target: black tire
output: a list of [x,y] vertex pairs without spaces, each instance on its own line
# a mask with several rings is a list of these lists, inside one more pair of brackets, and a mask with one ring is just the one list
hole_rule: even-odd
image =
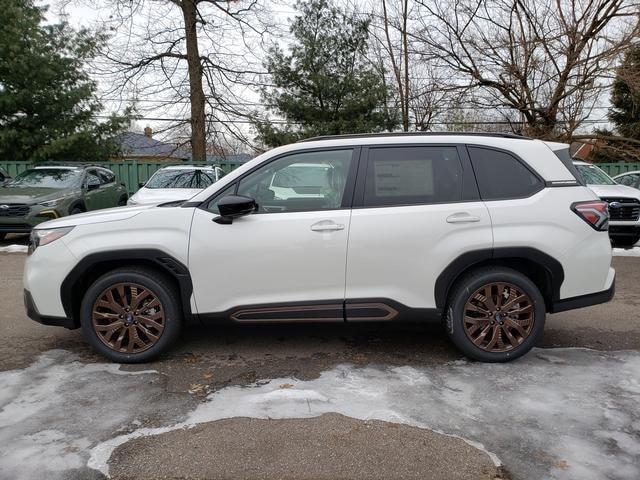
[[5,233],[0,233],[0,241],[4,240],[7,234]]
[[630,248],[637,244],[640,240],[640,236],[631,237],[623,236],[618,237],[612,237],[611,242],[613,247],[622,248]]
[[79,214],[85,212],[78,206],[76,206],[72,208],[69,213],[71,215]]
[[118,201],[117,206],[126,206],[127,204],[128,197],[125,195],[123,195]]
[[[93,283],[86,292],[81,303],[80,314],[80,323],[85,336],[94,349],[112,361],[122,363],[137,363],[148,362],[169,349],[179,336],[182,325],[182,315],[180,305],[179,295],[174,286],[166,276],[154,270],[142,267],[124,267],[106,273]],[[94,305],[103,292],[114,285],[129,283],[139,285],[150,291],[159,300],[164,316],[164,329],[155,343],[145,350],[137,353],[126,353],[109,346],[100,338],[93,325],[92,316]]]
[[[528,352],[533,347],[543,331],[546,312],[544,300],[539,290],[531,280],[516,270],[503,267],[488,267],[473,271],[457,281],[450,294],[445,319],[446,329],[453,343],[469,358],[484,362],[504,362],[516,359]],[[513,285],[523,293],[527,295],[531,306],[528,310],[533,313],[532,324],[527,336],[523,336],[516,338],[522,342],[507,351],[489,351],[474,344],[465,327],[465,318],[467,303],[479,290],[486,286],[496,283],[501,283]],[[500,326],[496,325],[488,328],[499,329],[500,340],[506,339],[506,334],[501,331],[509,327],[503,327],[501,322]],[[496,318],[509,323],[508,317],[496,317],[492,315],[488,317],[493,324],[498,322]],[[484,329],[488,322],[477,330]]]

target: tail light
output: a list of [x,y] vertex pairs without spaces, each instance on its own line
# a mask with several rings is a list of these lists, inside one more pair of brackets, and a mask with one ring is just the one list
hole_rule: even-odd
[[608,230],[609,222],[609,217],[608,204],[603,201],[583,201],[581,202],[576,202],[571,205],[571,209],[581,218],[597,231],[604,231]]

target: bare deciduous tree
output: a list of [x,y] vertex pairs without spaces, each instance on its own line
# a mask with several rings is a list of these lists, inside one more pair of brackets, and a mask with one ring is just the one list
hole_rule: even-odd
[[415,33],[425,59],[437,59],[436,68],[450,71],[454,86],[476,88],[484,106],[512,108],[521,114],[526,133],[536,137],[570,137],[589,114],[601,90],[608,86],[612,68],[622,52],[638,32],[638,2],[634,0],[497,0],[489,2],[482,0],[417,0],[421,7],[421,30]]
[[163,130],[184,131],[181,127],[188,123],[192,156],[195,161],[206,159],[207,143],[224,143],[224,137],[246,140],[247,131],[242,126],[251,109],[243,94],[255,86],[259,75],[263,73],[258,52],[260,43],[266,27],[267,9],[261,0],[104,0],[103,9],[111,14],[102,20],[102,25],[112,38],[103,52],[102,61],[96,64],[94,71],[100,78],[107,99],[131,99],[144,104],[137,109],[177,119]]

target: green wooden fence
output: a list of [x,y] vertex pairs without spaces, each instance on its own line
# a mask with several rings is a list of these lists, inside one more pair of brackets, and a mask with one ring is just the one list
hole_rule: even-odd
[[[139,189],[139,184],[146,182],[158,169],[173,164],[166,162],[150,162],[128,161],[115,161],[109,162],[97,163],[113,171],[117,176],[119,181],[124,183],[127,187],[130,195]],[[31,163],[15,161],[0,161],[0,167],[4,169],[12,177],[33,166]],[[215,165],[220,166],[227,174],[241,164],[222,163],[216,163]],[[206,165],[202,163],[192,163],[184,162],[179,165]],[[210,166],[215,164],[206,164]],[[40,165],[47,165],[45,163]]]
[[640,170],[640,163],[627,163],[619,162],[617,163],[600,163],[596,164],[611,176],[615,176],[627,172]]

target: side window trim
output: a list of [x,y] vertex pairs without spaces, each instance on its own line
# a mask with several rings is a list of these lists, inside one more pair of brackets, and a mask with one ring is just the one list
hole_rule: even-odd
[[[344,150],[352,150],[351,160],[345,186],[345,190],[342,199],[342,206],[338,209],[348,209],[352,208],[353,196],[360,157],[361,145],[344,145],[342,146],[308,148],[287,152],[277,155],[265,162],[261,163],[234,180],[230,184],[226,185],[201,202],[199,208],[212,213],[208,208],[209,204],[221,193],[235,183],[234,194],[237,194],[239,185],[241,181],[254,172],[276,161],[288,156],[306,153],[315,153],[327,151]],[[283,213],[300,213],[301,209],[294,212],[280,212]],[[312,212],[318,210],[308,210]]]
[[[539,188],[529,194],[521,196],[499,198],[493,199],[483,199],[480,192],[480,198],[484,201],[501,201],[519,199],[530,198],[546,188],[546,183],[544,179],[518,155],[509,150],[496,147],[478,144],[466,144],[467,153],[471,160],[471,154],[468,149],[471,148],[478,148],[498,152],[509,155],[534,176],[538,181]],[[473,169],[473,162],[470,162],[476,178],[476,183],[478,186],[478,192],[480,188],[475,169]]]
[[[379,144],[362,146],[362,151],[358,169],[354,196],[353,209],[392,208],[403,206],[411,206],[438,205],[450,203],[464,203],[476,201],[480,201],[479,192],[468,154],[462,150],[466,150],[465,145],[454,143],[396,143],[392,144]],[[413,203],[405,205],[367,205],[365,202],[365,191],[366,175],[370,160],[370,150],[376,148],[405,148],[407,147],[445,147],[456,148],[463,173],[463,186],[462,199],[453,201],[421,203]]]

